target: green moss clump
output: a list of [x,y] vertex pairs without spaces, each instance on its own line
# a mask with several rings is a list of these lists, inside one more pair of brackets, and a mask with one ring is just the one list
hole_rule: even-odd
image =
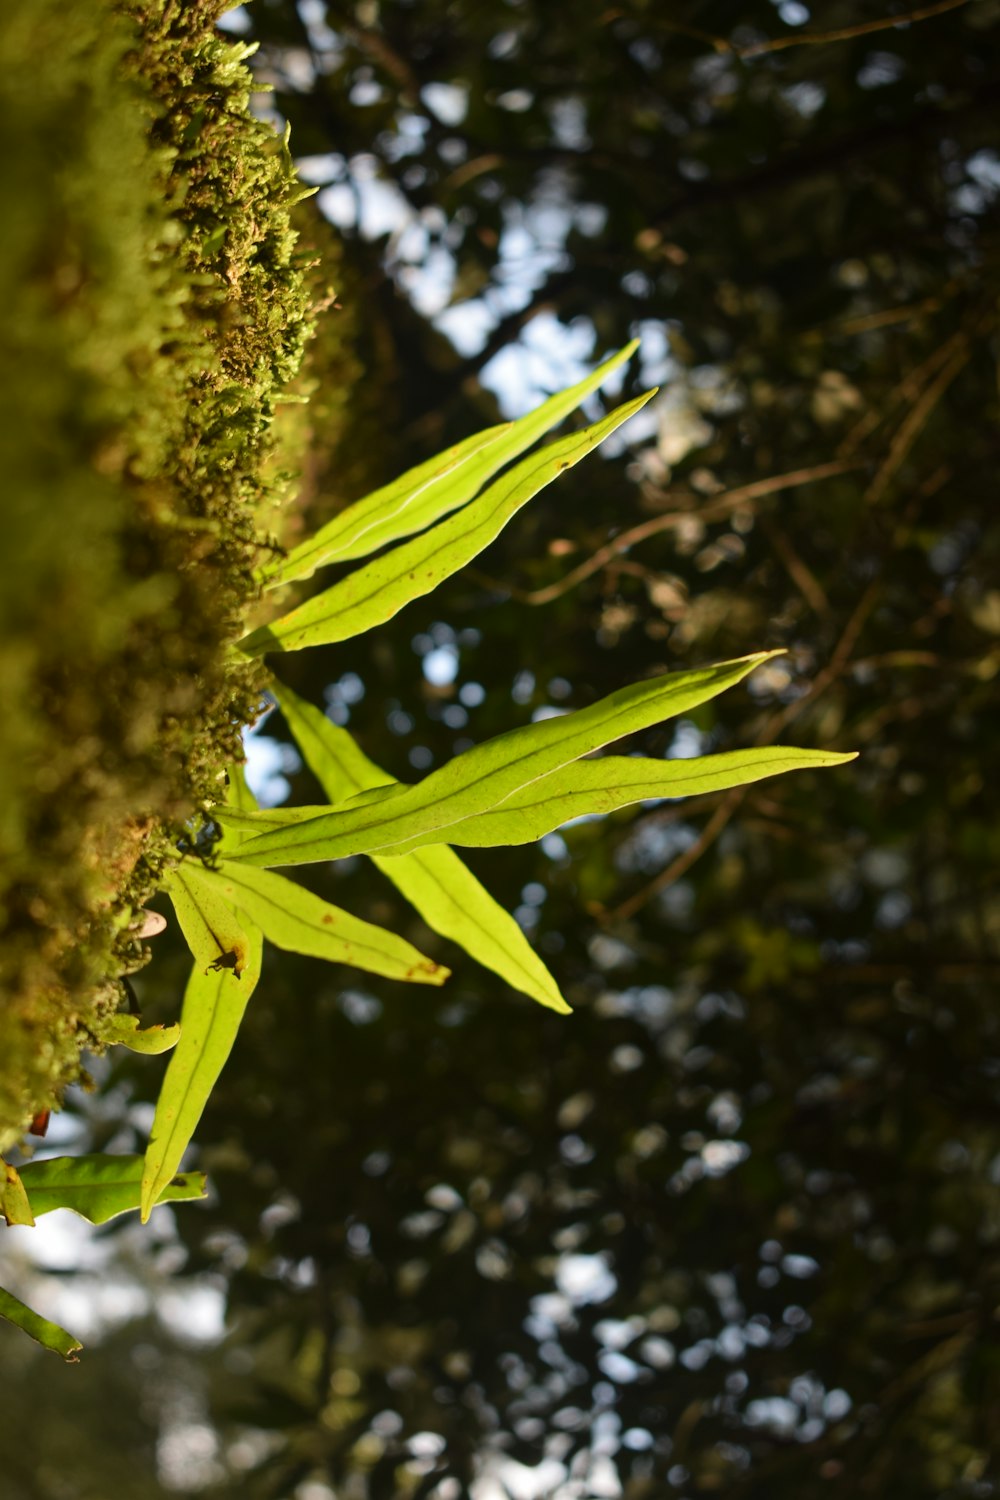
[[0,295],[5,312],[0,390],[0,481],[4,490],[0,600],[0,1146],[79,1075],[79,1051],[121,995],[118,977],[144,960],[128,924],[151,891],[183,820],[213,799],[222,765],[238,752],[240,726],[254,716],[262,684],[258,666],[234,664],[225,654],[255,593],[253,569],[288,480],[275,456],[276,404],[298,370],[310,328],[308,263],[298,249],[289,209],[300,192],[283,142],[249,111],[251,83],[243,49],[216,34],[217,0],[36,0],[0,12]]

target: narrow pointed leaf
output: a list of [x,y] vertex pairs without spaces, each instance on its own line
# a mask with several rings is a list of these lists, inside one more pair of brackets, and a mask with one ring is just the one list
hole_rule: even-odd
[[[140,1155],[119,1155],[92,1154],[76,1157],[60,1157],[30,1162],[20,1172],[36,1216],[62,1208],[68,1209],[94,1224],[102,1224],[121,1214],[139,1209],[143,1159]],[[199,1171],[177,1174],[165,1186],[158,1199],[159,1203],[196,1200],[205,1197],[205,1175]]]
[[0,1315],[19,1328],[40,1345],[58,1354],[67,1362],[77,1363],[76,1353],[84,1347],[81,1342],[58,1325],[46,1319],[27,1306],[5,1289],[0,1288]]
[[695,708],[741,680],[758,665],[778,653],[770,652],[687,672],[669,674],[625,687],[588,708],[519,728],[469,750],[416,784],[383,801],[354,809],[346,807],[292,827],[275,829],[243,843],[232,852],[232,859],[265,866],[315,862],[361,852],[391,853],[393,848],[486,811],[514,792],[628,734]]
[[[539,1003],[562,1014],[570,1011],[552,975],[531,947],[516,921],[488,892],[454,852],[442,845],[398,858],[384,859],[373,855],[374,862],[433,930],[461,946],[472,958]],[[366,756],[347,731],[332,724],[322,712],[281,685],[279,689],[279,705],[305,759],[332,802],[338,802],[385,782],[386,773]]]
[[633,341],[572,387],[557,394],[517,421],[487,429],[407,472],[397,480],[352,505],[291,552],[288,557],[262,570],[267,588],[310,577],[317,568],[334,561],[342,562],[370,554],[388,543],[415,534],[470,501],[487,481],[574,410],[635,352],[639,340]]
[[528,942],[516,920],[490,894],[451,848],[441,843],[394,859],[371,857],[431,928],[460,945],[471,957],[544,1006],[565,1015],[571,1012],[553,976]]
[[134,1052],[150,1055],[159,1055],[175,1046],[180,1036],[180,1024],[166,1025],[160,1024],[141,1029],[139,1016],[123,1012],[106,1018],[99,1025],[99,1040],[108,1045],[121,1045]]
[[198,879],[199,866],[193,861],[187,861],[167,874],[164,886],[173,904],[184,936],[197,964],[205,971],[218,968],[228,968],[238,980],[247,962],[247,936],[231,907],[219,896]]
[[196,961],[186,988],[181,1015],[181,1038],[171,1057],[158,1100],[143,1169],[140,1204],[143,1223],[176,1173],[212,1090],[232,1049],[245,1009],[260,977],[263,941],[260,931],[247,921],[245,925],[246,965],[239,980],[229,969],[205,970]]
[[198,877],[260,928],[264,937],[283,949],[309,955],[408,982],[440,985],[451,971],[428,958],[403,939],[322,900],[319,896],[273,872],[221,859],[217,872],[205,868]]
[[456,508],[473,495],[484,480],[473,478],[473,460],[485,449],[492,447],[510,430],[511,424],[502,424],[485,430],[409,470],[397,479],[346,508],[280,560],[266,566],[261,573],[267,589],[310,578],[319,567],[370,554],[384,544],[412,534]]
[[681,798],[725,790],[797,770],[836,766],[855,759],[857,755],[786,747],[748,748],[699,758],[669,761],[627,757],[606,757],[575,762],[515,793],[500,804],[475,817],[424,835],[402,847],[401,851],[445,841],[460,847],[510,846],[534,841],[574,818],[604,814],[646,800]]
[[274,622],[255,631],[238,643],[238,650],[252,657],[276,650],[293,650],[349,639],[385,622],[411,601],[426,594],[466,564],[492,542],[515,513],[562,471],[576,464],[633,415],[656,393],[651,390],[578,434],[573,434],[522,461],[470,504],[435,527],[372,562]]
[[228,857],[238,844],[248,838],[256,837],[269,830],[287,828],[324,815],[330,809],[324,804],[303,806],[271,808],[248,811],[227,806],[219,809],[212,815],[224,832],[224,842],[220,847],[221,853]]
[[227,771],[226,807],[250,812],[260,811],[258,803],[247,782],[244,766],[240,764],[230,766]]

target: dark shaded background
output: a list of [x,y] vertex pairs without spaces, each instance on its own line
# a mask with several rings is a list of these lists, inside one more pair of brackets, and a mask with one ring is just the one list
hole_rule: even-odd
[[[318,880],[330,898],[402,931],[456,969],[444,992],[412,992],[283,956],[272,960],[198,1140],[217,1189],[211,1206],[176,1214],[179,1242],[141,1251],[126,1233],[101,1277],[192,1295],[205,1278],[226,1295],[229,1338],[195,1348],[150,1313],[107,1333],[72,1372],[6,1336],[7,1418],[22,1434],[7,1493],[56,1500],[171,1492],[308,1500],[426,1497],[500,1496],[985,1497],[997,1492],[1000,1415],[1000,1204],[996,716],[1000,590],[997,568],[997,51],[1000,5],[972,0],[903,27],[863,31],[904,6],[691,0],[676,4],[258,3],[252,9],[261,70],[344,240],[339,294],[358,328],[359,388],[319,394],[311,488],[317,517],[496,415],[490,390],[526,403],[571,378],[576,364],[644,333],[645,377],[664,380],[658,420],[616,457],[592,459],[534,502],[471,571],[360,643],[290,659],[287,680],[352,727],[371,756],[405,778],[547,706],[578,707],[646,673],[783,645],[786,660],[687,721],[642,736],[644,753],[733,747],[764,738],[862,751],[856,765],[573,827],[541,848],[471,852],[470,865],[526,923],[577,1011],[570,1021],[545,1014],[434,940],[367,863],[343,862]],[[159,1067],[149,1060],[110,1077],[105,1098],[73,1101],[97,1143],[129,1144]],[[164,946],[138,985],[150,1018],[174,1013],[184,956]],[[394,233],[367,235],[373,177],[396,185]],[[326,454],[322,412],[349,401],[354,439]],[[434,326],[450,277],[460,319]],[[432,678],[438,651],[458,660],[452,684]],[[290,775],[294,800],[318,799],[303,771]]]

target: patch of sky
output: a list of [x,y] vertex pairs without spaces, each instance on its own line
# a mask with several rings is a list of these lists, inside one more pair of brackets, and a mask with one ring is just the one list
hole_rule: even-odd
[[646,1373],[641,1366],[623,1354],[613,1351],[609,1351],[599,1356],[597,1362],[601,1372],[618,1385],[632,1383]]
[[391,732],[397,736],[404,737],[412,732],[415,726],[415,719],[396,703],[389,705],[386,717],[386,723]]
[[969,177],[986,192],[991,200],[1000,190],[1000,157],[994,149],[982,148],[974,153],[967,161],[965,169]]
[[561,835],[553,832],[546,835],[540,840],[540,847],[546,858],[556,863],[567,863],[570,859],[569,848]]
[[291,790],[287,777],[301,769],[301,759],[293,747],[282,743],[263,733],[256,727],[243,730],[243,742],[246,761],[244,769],[248,786],[262,807],[276,807],[286,800]]
[[750,1401],[745,1410],[744,1419],[750,1427],[765,1427],[779,1435],[791,1435],[798,1424],[800,1413],[797,1404],[784,1397],[766,1397]]
[[347,164],[345,158],[337,153],[323,153],[297,158],[295,164],[297,173],[304,182],[310,185],[322,185],[335,182],[344,176]]
[[442,687],[452,684],[457,677],[459,665],[459,653],[457,647],[451,644],[441,644],[433,647],[424,654],[422,662],[422,669],[425,679],[433,686]]
[[696,725],[689,720],[682,719],[677,724],[671,742],[664,755],[667,760],[697,758],[704,753],[705,736],[698,729]]
[[430,127],[430,122],[423,116],[408,112],[403,112],[394,117],[394,127],[391,133],[386,131],[380,135],[377,142],[379,151],[389,162],[396,162],[419,152],[423,146],[423,139]]
[[706,1175],[713,1177],[720,1177],[725,1175],[748,1158],[750,1154],[750,1148],[746,1143],[729,1139],[709,1140],[701,1147],[700,1156]]
[[[15,1291],[45,1316],[54,1319],[88,1341],[152,1310],[173,1335],[195,1345],[218,1342],[224,1331],[222,1290],[208,1278],[186,1279],[183,1290],[159,1290],[154,1273],[176,1271],[183,1264],[184,1254],[176,1235],[173,1211],[160,1207],[145,1231],[137,1223],[123,1225],[112,1244],[103,1233],[65,1209],[45,1215],[34,1228],[14,1226],[6,1231],[7,1275]],[[148,1254],[150,1233],[158,1246],[152,1283],[148,1277],[141,1283],[131,1277],[124,1263],[143,1239]],[[57,1271],[71,1264],[77,1273],[70,1279],[43,1274],[47,1268]],[[179,1314],[181,1303],[191,1308],[190,1321]]]
[[534,673],[527,669],[520,669],[514,677],[511,689],[511,697],[514,702],[522,705],[529,702],[534,692],[536,681]]
[[905,66],[901,58],[897,55],[881,51],[869,53],[857,74],[857,83],[862,89],[871,90],[898,82],[905,72]]
[[557,145],[567,150],[585,151],[592,143],[586,127],[587,113],[583,99],[578,96],[567,96],[552,100],[548,110],[552,132]]
[[663,391],[640,412],[627,426],[634,444],[655,435],[657,451],[668,469],[676,465],[690,452],[707,444],[714,434],[714,429],[699,412],[685,389],[678,384]]
[[781,96],[794,112],[803,118],[811,118],[821,109],[827,98],[826,91],[819,85],[810,81],[803,81],[781,89]]
[[[501,350],[484,368],[481,374],[482,382],[495,393],[504,417],[516,418],[532,410],[555,392],[579,382],[595,364],[595,330],[588,319],[575,319],[569,324],[561,323],[552,313],[540,313],[527,325],[520,340]],[[600,414],[603,405],[596,396],[584,403],[583,411],[592,420]],[[613,392],[617,382],[609,378],[607,392]]]
[[796,27],[806,24],[811,18],[811,11],[797,0],[770,0],[778,12],[780,18],[787,26]]
[[588,953],[593,963],[600,969],[606,972],[618,968],[631,965],[634,959],[633,951],[624,941],[603,933],[597,933],[588,941]]
[[220,1482],[223,1477],[223,1471],[220,1461],[220,1442],[218,1433],[207,1421],[171,1420],[161,1429],[156,1442],[157,1478],[166,1491],[196,1492]]
[[614,859],[616,868],[622,873],[637,874],[650,874],[658,871],[692,844],[697,836],[692,828],[682,824],[669,824],[647,821],[638,825],[617,848]]
[[249,13],[244,5],[240,5],[225,12],[217,19],[216,24],[220,29],[233,35],[241,36],[249,33],[252,29],[252,23]]
[[420,96],[422,101],[439,122],[447,126],[456,126],[464,120],[467,114],[469,93],[467,86],[444,82],[432,82],[421,89]]
[[610,1268],[607,1256],[603,1254],[568,1254],[560,1256],[556,1266],[555,1279],[557,1290],[574,1306],[599,1304],[609,1300],[617,1290],[618,1282]]
[[276,84],[291,88],[297,92],[310,92],[315,85],[318,72],[314,56],[308,48],[291,46],[282,50],[280,58],[280,74],[265,67],[261,71],[261,81],[266,84]]
[[341,702],[351,706],[361,701],[365,695],[365,684],[357,672],[349,671],[339,679],[324,690],[324,695],[328,703]]
[[349,92],[349,100],[352,105],[359,108],[371,107],[381,102],[385,96],[381,85],[372,77],[359,77],[352,86]]
[[318,51],[342,50],[337,35],[327,24],[327,8],[326,0],[298,0],[298,11],[302,22],[306,27],[311,46]]
[[349,989],[342,992],[338,997],[338,1006],[346,1018],[353,1024],[359,1026],[371,1024],[382,1015],[382,1003],[373,996],[363,991]]

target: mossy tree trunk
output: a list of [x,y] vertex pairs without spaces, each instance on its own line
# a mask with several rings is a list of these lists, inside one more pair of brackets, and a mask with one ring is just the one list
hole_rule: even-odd
[[218,0],[30,0],[0,14],[0,193],[6,230],[0,242],[0,283],[5,311],[0,468],[5,495],[0,597],[0,984],[0,1146],[11,1141],[80,1074],[80,1052],[122,998],[121,977],[146,957],[132,929],[186,818],[210,803],[262,691],[259,667],[226,656],[255,591],[253,574],[284,498],[288,456],[276,454],[275,409],[298,371],[310,327],[309,261],[297,245],[289,210],[300,193],[283,141],[252,113],[244,51],[215,32]]

